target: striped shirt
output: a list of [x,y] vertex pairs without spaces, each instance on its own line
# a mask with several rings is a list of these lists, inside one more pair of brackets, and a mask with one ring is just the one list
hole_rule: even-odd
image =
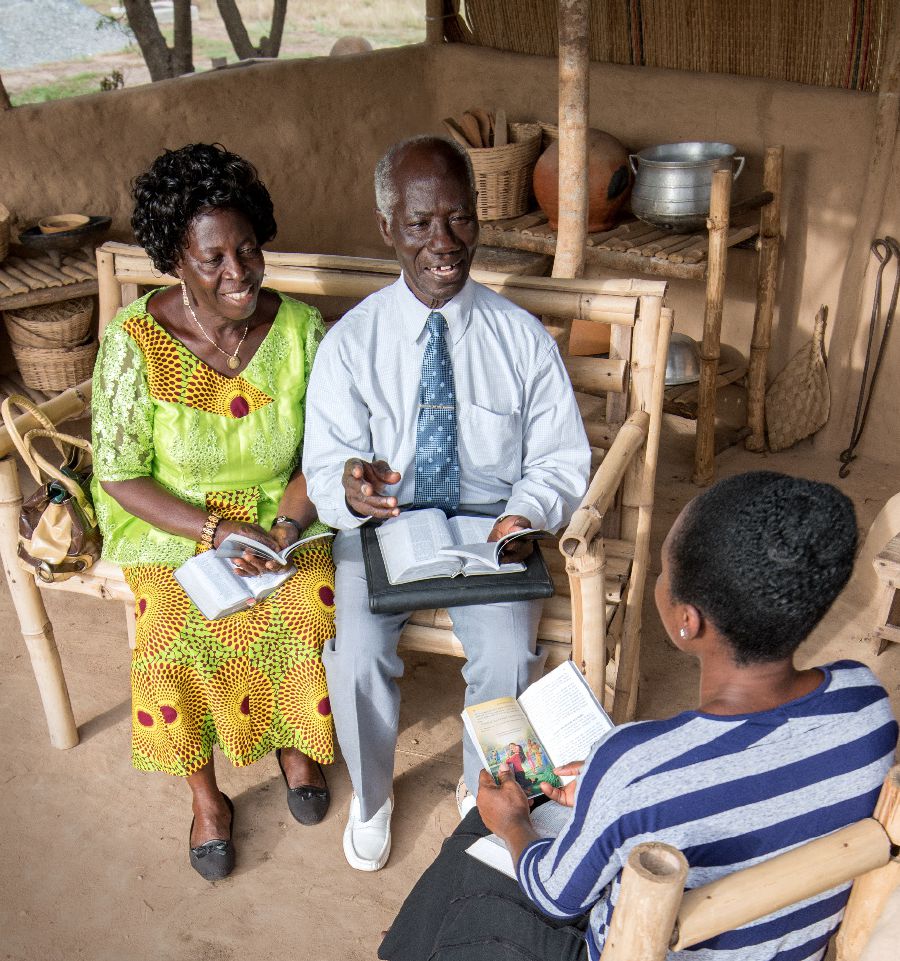
[[[538,907],[555,918],[573,918],[590,910],[587,950],[592,961],[600,958],[619,888],[621,871],[633,846],[646,841],[662,841],[682,850],[690,866],[686,886],[691,889],[827,834],[871,815],[884,777],[892,762],[899,732],[885,692],[868,668],[849,660],[821,667],[825,679],[809,694],[768,711],[727,717],[688,711],[668,720],[640,722],[617,727],[593,748],[579,780],[572,817],[558,838],[536,840],[524,850],[516,870],[521,887]],[[669,957],[695,961],[819,961],[840,921],[850,887],[844,885]]]

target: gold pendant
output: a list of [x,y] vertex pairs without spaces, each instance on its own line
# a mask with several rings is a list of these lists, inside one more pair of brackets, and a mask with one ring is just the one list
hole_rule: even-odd
[[228,368],[232,370],[236,370],[240,365],[240,359],[236,356],[229,356],[227,360],[227,364]]

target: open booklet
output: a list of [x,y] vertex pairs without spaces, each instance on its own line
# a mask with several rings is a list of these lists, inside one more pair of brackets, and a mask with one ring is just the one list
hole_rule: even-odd
[[487,538],[497,520],[491,517],[459,515],[449,518],[438,508],[425,508],[404,512],[380,525],[376,532],[389,583],[395,585],[433,578],[522,572],[526,565],[517,562],[503,563],[501,557],[504,547],[518,539],[551,536],[550,532],[531,529],[514,532],[497,541],[488,543]]
[[[596,742],[614,726],[580,672],[571,661],[566,661],[526,689],[518,699],[504,697],[466,708],[462,713],[463,723],[478,750],[485,768],[497,779],[499,766],[505,762],[517,781],[529,797],[543,796],[539,784],[546,782],[554,786],[571,781],[571,777],[560,779],[553,772],[553,768],[586,758]],[[539,818],[536,829],[543,836],[555,836],[568,817],[569,809],[548,802],[534,810],[532,820]],[[497,868],[497,845],[505,851],[504,843],[492,835],[478,841],[467,850],[475,856]],[[508,852],[506,858],[510,876],[515,876]],[[487,852],[488,857],[481,857],[479,852]]]
[[265,598],[297,572],[292,564],[285,569],[270,571],[254,576],[242,576],[236,573],[232,565],[232,559],[239,557],[247,550],[281,565],[289,564],[291,555],[302,546],[318,540],[333,537],[333,531],[319,530],[294,542],[278,552],[251,538],[237,533],[228,535],[216,550],[209,550],[190,558],[176,570],[173,575],[206,619],[215,620],[245,609]]

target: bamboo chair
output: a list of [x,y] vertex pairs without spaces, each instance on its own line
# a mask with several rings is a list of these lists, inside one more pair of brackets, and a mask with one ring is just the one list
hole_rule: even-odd
[[664,961],[669,951],[680,951],[853,880],[850,898],[835,939],[836,961],[858,961],[889,896],[900,884],[900,764],[887,774],[873,817],[858,822],[782,854],[689,891],[683,891],[688,865],[682,853],[670,845],[654,842],[639,844],[631,851],[622,874],[621,889],[600,961]]
[[[566,363],[580,402],[597,469],[585,498],[560,539],[560,551],[544,551],[558,593],[546,603],[538,634],[551,666],[572,656],[617,722],[632,718],[636,707],[642,602],[646,577],[667,348],[674,315],[663,305],[666,283],[648,280],[593,281],[526,277],[473,271],[473,277],[535,314],[574,317],[614,325],[612,358],[569,358]],[[78,737],[61,663],[39,587],[16,564],[16,533],[21,497],[13,450],[4,427],[0,430],[0,553],[43,702],[52,744],[62,749],[76,745]],[[266,286],[301,296],[362,297],[393,282],[400,271],[395,261],[266,252]],[[101,332],[120,307],[136,298],[141,287],[176,283],[175,277],[158,275],[142,248],[109,242],[97,250]],[[124,602],[130,642],[134,632],[133,598],[118,566],[102,560],[84,575],[41,587],[57,591],[72,591]],[[415,611],[401,637],[402,648],[464,656],[446,611]],[[89,412],[91,387],[88,381],[41,406],[55,423]],[[24,429],[32,424],[27,413],[16,422]]]

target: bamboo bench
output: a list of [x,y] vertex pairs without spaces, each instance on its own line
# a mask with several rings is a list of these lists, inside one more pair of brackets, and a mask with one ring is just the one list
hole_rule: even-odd
[[[558,593],[546,602],[538,634],[551,666],[571,656],[618,723],[633,718],[636,709],[642,605],[647,571],[654,487],[663,399],[665,362],[674,315],[663,305],[666,283],[647,280],[562,280],[473,271],[473,277],[535,314],[612,324],[610,358],[565,357],[597,467],[585,497],[559,541],[559,550],[544,551]],[[0,429],[0,554],[42,699],[53,746],[66,749],[77,744],[78,734],[52,629],[38,586],[16,563],[16,531],[22,498],[12,447],[4,427]],[[330,296],[361,298],[395,281],[399,271],[396,261],[266,252],[266,286],[303,297]],[[158,275],[142,248],[109,242],[97,250],[101,332],[119,308],[137,298],[140,288],[176,283],[175,277]],[[133,598],[118,566],[102,560],[84,575],[41,587],[52,591],[72,591],[126,603],[126,628],[133,644]],[[446,611],[415,611],[403,632],[400,645],[406,649],[464,656]],[[88,381],[40,406],[55,423],[89,413],[91,386]],[[27,413],[17,421],[23,429],[35,424]]]
[[600,961],[664,961],[669,951],[681,951],[854,880],[848,904],[835,939],[837,961],[858,961],[887,900],[900,883],[900,765],[893,767],[886,778],[873,816],[690,891],[683,891],[689,864],[679,850],[669,845],[656,842],[639,844],[631,851],[622,874],[621,889]]

